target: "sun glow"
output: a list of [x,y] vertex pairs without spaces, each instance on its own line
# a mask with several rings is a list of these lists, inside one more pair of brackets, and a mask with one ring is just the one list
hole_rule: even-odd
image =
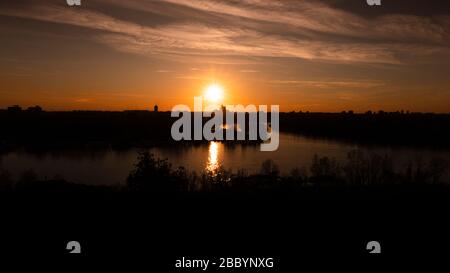
[[206,87],[204,95],[205,100],[212,103],[218,103],[222,101],[224,93],[223,91],[223,87],[218,84],[214,83]]

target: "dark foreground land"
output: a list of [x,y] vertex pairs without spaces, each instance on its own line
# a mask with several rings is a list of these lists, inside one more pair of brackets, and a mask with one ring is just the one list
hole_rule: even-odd
[[[448,220],[449,188],[441,185],[414,185],[334,187],[306,187],[297,191],[233,192],[201,192],[179,193],[134,191],[82,186],[54,182],[48,182],[35,190],[24,190],[0,194],[2,216],[1,247],[3,260],[13,256],[52,259],[66,262],[72,266],[79,266],[83,263],[94,263],[103,268],[121,268],[128,271],[173,272],[203,272],[199,270],[178,271],[174,269],[175,260],[184,257],[203,259],[217,259],[221,257],[274,257],[275,269],[245,270],[215,269],[207,272],[289,272],[312,267],[316,269],[334,269],[361,263],[372,268],[389,268],[394,264],[403,268],[419,261],[446,262],[449,251],[447,247],[450,241]],[[66,251],[66,243],[74,239],[81,243],[83,252],[81,257],[74,257]],[[381,256],[371,256],[366,249],[366,244],[373,240],[380,241],[383,251]],[[39,246],[39,252],[30,250],[30,245]]]
[[[260,174],[247,176],[244,172],[232,173],[222,170],[210,173],[196,174],[182,168],[173,170],[168,162],[147,153],[142,153],[135,169],[131,171],[126,184],[120,187],[78,185],[62,180],[39,181],[32,173],[25,174],[17,181],[8,181],[4,174],[0,198],[3,224],[1,230],[3,258],[13,255],[53,257],[79,265],[80,261],[88,261],[111,267],[121,264],[128,270],[146,269],[152,272],[203,272],[199,270],[178,271],[174,268],[175,260],[182,257],[217,259],[221,257],[274,257],[275,269],[251,270],[228,270],[224,272],[289,272],[311,266],[318,268],[338,267],[337,261],[342,264],[353,265],[358,262],[378,266],[393,262],[402,265],[414,259],[445,259],[449,252],[446,245],[450,242],[448,218],[450,187],[439,179],[445,167],[435,162],[429,162],[423,165],[412,165],[405,170],[395,171],[390,168],[389,159],[375,156],[370,157],[356,151],[351,154],[346,165],[338,166],[328,158],[315,158],[309,174],[294,169],[289,176],[281,176],[273,162],[267,161],[262,165]],[[83,256],[75,261],[65,248],[66,242],[78,240],[83,245]],[[373,240],[379,241],[383,248],[383,255],[375,258],[366,250],[366,243]],[[39,253],[27,251],[30,244],[39,246]],[[223,272],[222,268],[208,272]]]
[[[0,171],[0,208],[1,212],[0,243],[2,258],[14,255],[55,257],[73,264],[74,260],[65,248],[68,241],[77,240],[82,244],[83,254],[76,262],[89,260],[113,267],[117,264],[124,264],[128,271],[139,268],[153,272],[195,272],[191,271],[178,271],[174,268],[175,260],[184,256],[198,259],[226,257],[274,257],[276,266],[273,270],[237,270],[233,272],[299,272],[307,263],[317,268],[336,265],[332,260],[347,264],[364,261],[369,265],[386,261],[401,264],[430,257],[435,260],[448,256],[450,239],[448,216],[450,188],[443,175],[448,169],[447,163],[435,158],[427,162],[414,162],[400,170],[393,169],[391,158],[354,151],[348,155],[348,161],[340,166],[330,158],[314,158],[310,169],[296,169],[287,175],[281,175],[276,165],[270,161],[265,161],[259,174],[249,175],[244,170],[234,173],[221,169],[208,173],[197,174],[183,168],[173,169],[169,162],[147,153],[140,154],[138,163],[132,171],[124,185],[115,187],[78,185],[60,178],[41,181],[31,172],[25,173],[17,180],[13,180],[6,170]],[[171,144],[170,127],[173,121],[168,113],[134,112],[60,112],[18,113],[0,112],[2,131],[0,144],[3,152],[21,145],[32,149],[63,148],[71,145],[124,147]],[[333,114],[283,113],[280,120],[282,131],[368,143],[387,143],[392,145],[425,146],[448,149],[450,131],[450,119],[448,115],[386,113],[374,114]],[[366,249],[366,243],[373,240],[381,242],[383,254],[374,259]],[[211,270],[210,272],[227,272],[231,271]]]

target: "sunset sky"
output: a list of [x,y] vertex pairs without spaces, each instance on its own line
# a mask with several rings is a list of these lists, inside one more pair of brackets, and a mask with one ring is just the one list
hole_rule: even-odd
[[202,95],[205,88],[215,82],[224,88],[224,104],[280,104],[280,111],[338,111],[397,110],[450,112],[450,1],[383,0],[381,8],[368,6],[365,0],[282,0],[205,0],[201,1],[175,0],[82,0],[82,7],[69,7],[64,0],[1,0],[0,8],[0,109],[17,103],[25,107],[38,104],[49,110],[70,110],[75,109],[100,110],[150,109],[157,103],[161,110],[169,110],[177,104],[193,105],[193,96]]

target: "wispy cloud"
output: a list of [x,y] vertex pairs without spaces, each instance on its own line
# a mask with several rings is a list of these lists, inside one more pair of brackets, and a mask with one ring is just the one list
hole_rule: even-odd
[[75,101],[73,102],[80,103],[90,103],[94,102],[94,100],[90,98],[78,98],[73,100]]
[[306,81],[298,80],[271,80],[266,82],[271,84],[288,85],[294,85],[308,87],[329,89],[340,88],[347,88],[351,89],[356,88],[361,88],[365,89],[383,86],[386,84],[380,81],[370,80],[353,79],[345,80],[341,79],[339,80],[326,80],[314,81],[304,80]]
[[450,16],[441,16],[433,19],[409,15],[387,15],[377,19],[371,20],[366,19],[353,14],[330,6],[320,1],[284,1],[262,0],[221,1],[217,0],[194,1],[174,0],[162,0],[165,2],[173,3],[179,5],[188,6],[192,8],[214,13],[223,14],[255,20],[264,21],[313,31],[338,35],[358,37],[385,38],[394,40],[413,39],[420,38],[424,40],[439,42],[448,42],[450,38]]
[[157,70],[154,72],[159,73],[172,73],[175,71],[171,70],[166,70],[160,69],[162,70]]
[[[450,16],[441,16],[437,18],[426,18],[408,15],[391,15],[369,20],[339,9],[332,8],[320,1],[289,1],[255,0],[225,1],[212,0],[198,1],[166,0],[145,2],[132,0],[128,1],[109,0],[105,2],[147,12],[163,12],[165,8],[173,13],[179,13],[183,20],[178,19],[155,25],[139,23],[122,19],[95,10],[75,9],[52,5],[36,5],[26,9],[1,9],[0,14],[42,21],[76,26],[96,30],[95,41],[105,44],[120,51],[151,56],[167,55],[185,58],[228,56],[297,58],[330,62],[387,64],[399,64],[412,62],[433,55],[450,56]],[[151,10],[157,3],[160,9]],[[266,26],[271,23],[272,30]]]

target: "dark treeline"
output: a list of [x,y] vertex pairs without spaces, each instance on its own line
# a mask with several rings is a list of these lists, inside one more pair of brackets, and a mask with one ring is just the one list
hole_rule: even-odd
[[[4,151],[18,145],[29,146],[33,148],[66,148],[72,145],[112,146],[116,148],[160,145],[173,142],[170,132],[171,127],[176,118],[172,118],[168,112],[133,111],[115,112],[87,111],[59,112],[47,112],[40,110],[19,111],[7,110],[0,110],[0,151]],[[425,146],[444,148],[450,148],[450,115],[442,114],[400,113],[374,113],[356,114],[351,112],[341,113],[309,113],[293,112],[280,114],[280,131],[285,132],[296,133],[310,136],[365,143],[396,145]]]
[[144,111],[107,112],[97,111],[50,112],[36,112],[22,111],[18,112],[0,111],[0,122],[1,126],[0,149],[6,149],[18,145],[30,146],[32,148],[63,148],[82,145],[103,146],[111,145],[117,148],[144,145],[154,145],[171,141],[170,128],[172,121],[169,113],[163,113]]
[[450,148],[450,114],[415,113],[393,112],[389,113],[381,111],[377,113],[368,112],[363,114],[356,114],[350,111],[341,113],[280,113],[280,130],[282,131],[301,134],[314,137],[321,137],[361,143],[413,146],[423,146],[439,148]]
[[[23,173],[18,179],[14,180],[8,171],[0,169],[0,192],[27,192],[36,193],[41,192],[92,193],[124,192],[135,193],[165,194],[228,193],[271,194],[281,193],[311,196],[322,195],[328,192],[339,198],[346,198],[348,194],[364,192],[387,194],[407,192],[411,189],[421,194],[425,193],[430,189],[435,190],[438,195],[448,195],[449,181],[445,181],[444,175],[447,169],[447,162],[436,157],[427,161],[416,160],[410,162],[402,169],[395,168],[391,157],[374,154],[368,154],[356,149],[348,154],[346,161],[341,164],[332,158],[315,156],[309,169],[302,167],[294,169],[288,174],[281,174],[277,165],[271,160],[267,160],[262,163],[260,172],[256,174],[249,174],[243,169],[234,172],[220,168],[214,171],[206,171],[199,174],[182,167],[174,169],[167,159],[160,159],[147,152],[143,152],[138,155],[138,162],[130,173],[127,180],[123,185],[109,186],[92,186],[69,183],[59,176],[52,179],[42,180],[31,170]],[[357,198],[365,197],[356,194]]]
[[[172,124],[178,119],[171,117],[170,112],[130,111],[116,112],[100,111],[48,112],[44,111],[0,110],[0,152],[8,150],[18,146],[25,146],[31,149],[53,149],[86,146],[90,148],[101,148],[109,146],[119,149],[133,147],[146,147],[171,144],[175,143],[171,135]],[[203,124],[207,122],[208,118],[203,118]],[[192,129],[194,120],[192,116]]]

